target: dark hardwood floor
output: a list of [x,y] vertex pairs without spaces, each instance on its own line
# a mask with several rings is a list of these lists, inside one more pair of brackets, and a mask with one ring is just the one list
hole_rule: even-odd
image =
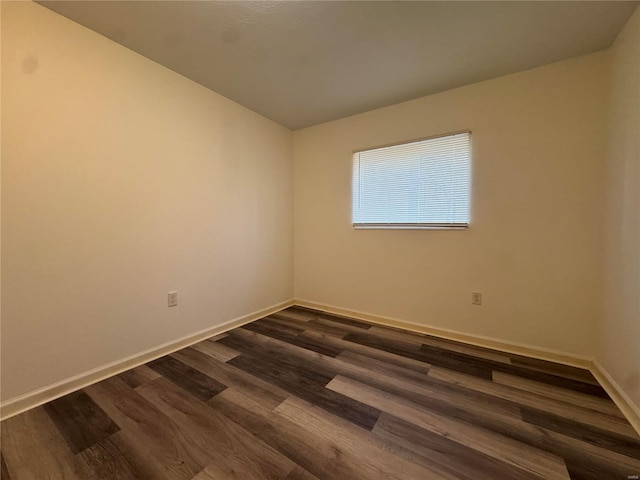
[[400,480],[427,479],[503,480],[565,479],[580,480],[634,479],[640,474],[640,438],[589,371],[371,324],[301,308],[292,308],[204,341],[1,422],[2,480],[43,479],[156,479],[179,480],[277,479]]

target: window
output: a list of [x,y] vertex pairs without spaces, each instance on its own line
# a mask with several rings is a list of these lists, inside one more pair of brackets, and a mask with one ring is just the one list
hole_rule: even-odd
[[446,135],[413,142],[356,152],[353,157],[353,227],[358,228],[466,228],[469,223],[470,201],[470,132]]

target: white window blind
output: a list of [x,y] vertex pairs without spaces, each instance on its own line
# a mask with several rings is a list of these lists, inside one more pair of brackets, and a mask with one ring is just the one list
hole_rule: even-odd
[[470,156],[470,132],[447,135],[414,142],[368,150],[355,153],[353,159],[353,227],[376,228],[441,228],[465,227],[469,224],[471,167]]

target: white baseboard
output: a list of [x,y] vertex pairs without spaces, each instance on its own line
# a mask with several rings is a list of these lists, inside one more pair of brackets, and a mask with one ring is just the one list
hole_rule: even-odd
[[236,318],[215,326],[158,346],[128,357],[77,375],[3,402],[0,406],[0,419],[3,420],[87,386],[181,349],[213,336],[233,329],[286,308],[294,304],[294,301],[286,301]]
[[625,416],[629,422],[640,436],[640,409],[631,399],[614,379],[596,359],[594,359],[590,370],[596,379],[609,395],[614,402]]
[[437,337],[461,342],[472,345],[554,362],[590,370],[592,363],[592,358],[590,357],[567,353],[550,349],[522,344],[488,337],[460,332],[376,315],[365,312],[350,310],[330,305],[325,305],[301,299],[295,299],[294,303],[302,307],[325,311],[329,313],[355,318],[386,326],[393,327],[430,335]]

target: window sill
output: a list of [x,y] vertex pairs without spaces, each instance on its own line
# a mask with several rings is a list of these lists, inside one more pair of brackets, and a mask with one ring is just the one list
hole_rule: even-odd
[[391,230],[465,230],[469,228],[469,224],[352,224],[353,228],[357,230],[359,229],[366,230],[378,229]]

